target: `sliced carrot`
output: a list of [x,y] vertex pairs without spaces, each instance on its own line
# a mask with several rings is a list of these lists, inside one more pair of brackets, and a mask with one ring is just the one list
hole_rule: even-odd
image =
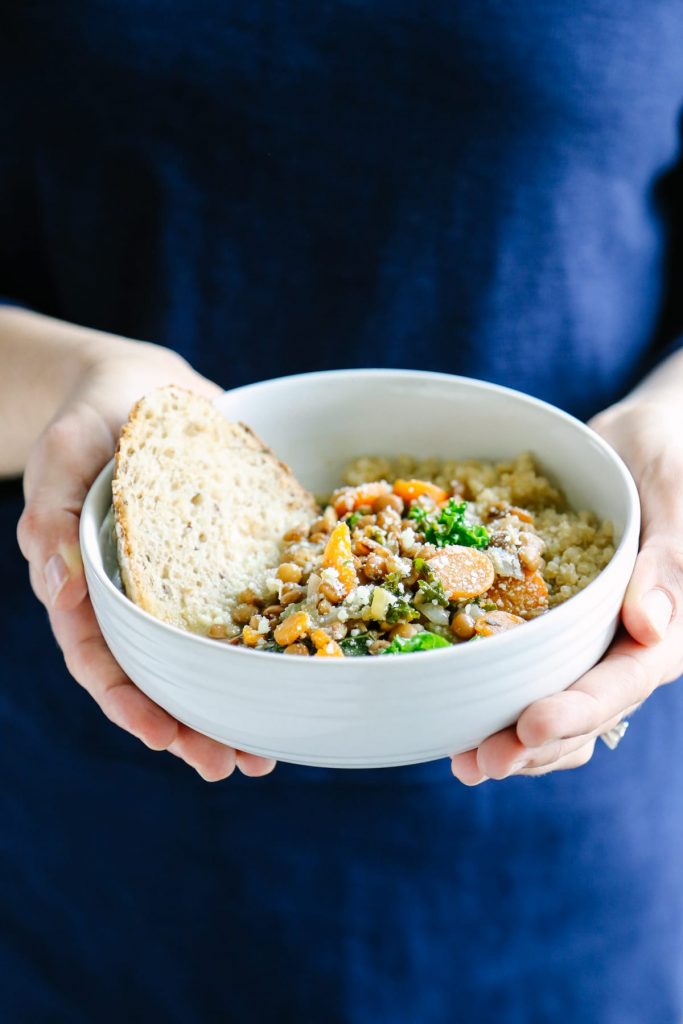
[[366,506],[371,507],[376,499],[383,495],[391,493],[391,486],[385,481],[368,482],[355,487],[348,487],[340,489],[334,492],[331,500],[336,513],[340,516],[352,512],[361,507]]
[[309,632],[311,625],[311,621],[307,612],[303,611],[298,611],[284,619],[274,630],[274,639],[281,647],[286,647],[304,637]]
[[358,579],[354,565],[352,551],[351,537],[348,525],[342,521],[337,524],[330,535],[325,548],[322,561],[323,567],[335,569],[346,597],[352,589],[358,585]]
[[489,611],[477,619],[474,627],[477,635],[487,637],[506,631],[524,623],[524,619],[517,615],[502,611]]
[[333,657],[344,657],[342,649],[338,643],[333,639],[322,629],[316,629],[311,634],[311,639],[316,649],[316,656]]
[[469,599],[486,592],[494,582],[495,574],[492,564],[485,554],[474,548],[454,544],[431,558],[426,563],[443,586],[446,596],[451,600]]
[[411,503],[421,496],[426,496],[430,498],[438,505],[446,501],[449,497],[448,492],[444,490],[440,487],[430,482],[412,479],[410,480],[399,479],[394,482],[393,491],[407,503]]
[[525,619],[531,619],[548,608],[548,586],[539,572],[535,571],[525,573],[524,579],[520,580],[510,577],[498,577],[494,585],[487,594],[487,599],[496,604],[497,608],[502,611],[521,616]]

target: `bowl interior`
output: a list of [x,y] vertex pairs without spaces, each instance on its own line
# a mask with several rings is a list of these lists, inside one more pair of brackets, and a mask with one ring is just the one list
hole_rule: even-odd
[[575,419],[550,406],[515,391],[450,375],[404,371],[369,370],[299,375],[251,385],[225,393],[216,403],[226,417],[247,422],[292,468],[303,484],[320,495],[339,485],[344,465],[357,455],[409,455],[502,460],[530,450],[548,476],[562,487],[574,509],[587,509],[613,521],[617,538],[621,537],[637,500],[633,483],[623,464],[602,440]]

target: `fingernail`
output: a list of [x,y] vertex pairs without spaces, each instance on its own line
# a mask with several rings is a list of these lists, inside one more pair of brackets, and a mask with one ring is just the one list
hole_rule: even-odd
[[65,562],[63,558],[60,554],[54,554],[47,562],[44,569],[44,577],[50,603],[54,605],[59,594],[69,579],[69,573]]
[[660,639],[663,638],[670,623],[673,613],[673,605],[668,595],[662,589],[653,589],[644,596],[642,606],[649,623]]
[[67,567],[70,576],[75,578],[82,570],[83,565],[80,547],[78,543],[73,544],[61,543],[58,549]]
[[513,762],[509,768],[508,775],[512,774],[523,769],[528,766],[530,762],[530,758],[524,757]]

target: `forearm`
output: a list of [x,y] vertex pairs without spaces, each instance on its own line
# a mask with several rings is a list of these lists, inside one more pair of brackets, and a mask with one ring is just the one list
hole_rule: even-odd
[[57,412],[81,386],[87,374],[91,380],[91,400],[98,403],[98,409],[114,431],[128,407],[117,408],[117,395],[109,383],[114,369],[118,379],[125,375],[125,367],[145,379],[138,367],[138,362],[156,364],[179,358],[169,351],[152,344],[134,341],[62,321],[16,307],[0,307],[0,478],[22,474],[31,447]]
[[74,387],[90,350],[95,332],[15,307],[1,307],[0,313],[0,476],[11,476],[22,472],[31,446]]
[[680,403],[683,396],[683,349],[679,349],[658,365],[639,383],[627,397],[626,402],[632,398],[641,401],[662,401],[676,404]]

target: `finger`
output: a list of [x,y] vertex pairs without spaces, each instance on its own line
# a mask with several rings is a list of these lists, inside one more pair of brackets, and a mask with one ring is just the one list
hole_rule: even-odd
[[237,751],[237,766],[242,774],[251,777],[262,777],[272,772],[276,765],[276,761],[270,758],[266,758],[243,751]]
[[[86,591],[78,537],[80,510],[90,482],[113,451],[113,438],[106,424],[87,405],[78,405],[51,423],[33,449],[24,478],[26,505],[17,527],[17,537],[21,551],[34,569],[34,588],[39,597],[50,607],[64,611],[76,607],[84,598]],[[42,585],[36,582],[42,576]]]
[[146,696],[127,678],[110,653],[100,633],[90,602],[86,600],[77,611],[65,613],[55,612],[50,616],[55,635],[63,650],[67,667],[76,680],[87,690],[109,719],[144,742],[150,748],[156,750],[168,749],[194,768],[207,781],[217,781],[228,777],[235,768],[235,751],[179,723]]
[[644,647],[623,635],[613,646],[606,658],[564,692],[535,702],[522,713],[517,724],[517,738],[526,747],[538,747],[553,740],[591,734],[612,718],[641,703],[661,683],[677,676],[680,665],[680,638],[671,636],[655,647]]
[[[565,739],[551,738],[539,745],[527,746],[519,738],[519,725],[509,727],[487,738],[476,751],[470,752],[471,760],[461,764],[462,771],[470,778],[477,780],[488,778],[500,780],[529,767],[541,767],[563,759],[614,726],[625,717],[634,712],[639,705],[635,704],[621,710],[610,718],[602,721],[590,733],[582,733]],[[457,772],[462,781],[467,781]]]
[[532,777],[545,775],[555,771],[572,769],[584,766],[592,759],[597,739],[593,738],[565,755],[552,762],[546,763],[540,766],[531,766],[518,770],[517,774]]
[[481,770],[477,761],[477,749],[473,749],[462,753],[452,756],[451,761],[451,771],[456,778],[465,785],[470,786],[475,786],[489,779]]
[[86,691],[91,695],[105,715],[114,723],[134,735],[153,750],[165,750],[176,737],[178,726],[175,720],[140,691],[125,675],[109,651],[100,632],[90,602],[86,598],[75,612],[53,611],[49,617],[57,641],[62,649],[68,670]]
[[236,754],[235,750],[195,731],[179,722],[176,737],[168,747],[169,752],[181,758],[189,765],[194,768],[205,781],[212,782],[220,781],[228,777],[233,773],[236,762]]
[[662,640],[675,616],[683,611],[683,554],[671,540],[654,536],[650,537],[646,534],[625,597],[622,610],[622,619],[630,635],[641,644],[652,645]]
[[[565,759],[610,730],[625,719],[630,717],[637,709],[639,705],[635,705],[624,710],[598,726],[592,733],[579,735],[567,739],[550,741],[542,746],[531,748],[525,748],[524,752],[516,757],[506,766],[499,751],[498,759],[501,764],[499,770],[506,773],[502,777],[523,772],[529,769],[543,769]],[[488,751],[483,763],[487,764],[493,756],[493,751]]]

